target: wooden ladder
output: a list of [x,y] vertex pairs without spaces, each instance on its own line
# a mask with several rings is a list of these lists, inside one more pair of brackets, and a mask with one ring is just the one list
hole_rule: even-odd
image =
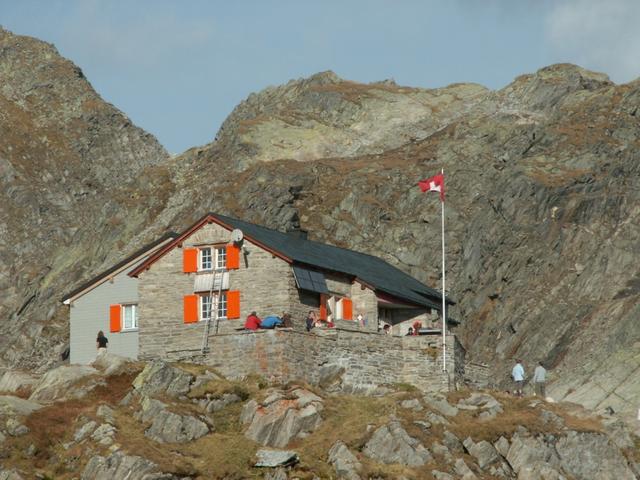
[[203,336],[201,352],[203,354],[207,354],[209,350],[208,342],[211,322],[214,314],[214,307],[215,305],[215,316],[216,326],[215,333],[218,333],[219,314],[218,316],[218,304],[214,304],[213,297],[212,295],[216,285],[216,281],[218,281],[217,298],[217,302],[220,302],[223,284],[225,269],[214,269],[213,276],[209,292],[210,308],[209,316],[206,320]]

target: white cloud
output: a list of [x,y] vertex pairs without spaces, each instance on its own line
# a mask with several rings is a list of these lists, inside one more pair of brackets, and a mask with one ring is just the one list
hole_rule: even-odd
[[575,63],[592,70],[606,72],[615,82],[627,82],[640,76],[640,0],[563,0],[552,4],[552,8],[546,20],[547,38],[554,50],[554,57]]

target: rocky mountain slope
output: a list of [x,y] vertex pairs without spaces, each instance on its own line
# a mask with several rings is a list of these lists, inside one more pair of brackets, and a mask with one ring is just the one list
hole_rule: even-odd
[[575,405],[548,403],[532,397],[519,399],[502,394],[464,391],[443,396],[425,395],[404,385],[390,386],[374,396],[362,397],[346,394],[332,386],[331,391],[304,384],[277,385],[258,377],[238,381],[221,377],[215,370],[192,364],[168,364],[160,360],[145,364],[123,362],[122,358],[104,354],[91,366],[61,366],[36,379],[13,371],[0,378],[0,412],[0,478],[10,480],[41,478],[96,480],[175,480],[260,478],[274,480],[349,479],[478,480],[482,479],[557,480],[633,480],[640,472],[638,438],[613,416],[600,417]]
[[57,300],[72,286],[105,265],[113,262],[129,252],[135,237],[149,224],[149,215],[161,209],[168,193],[162,193],[170,172],[163,166],[168,157],[163,147],[151,136],[132,124],[126,116],[100,98],[84,77],[80,69],[60,56],[53,46],[31,38],[16,36],[0,28],[0,264],[0,319],[0,350],[5,361],[12,363],[28,359],[34,366],[56,357],[66,346],[67,313]]
[[555,65],[521,77],[497,92],[466,83],[433,90],[400,87],[390,82],[364,85],[342,80],[329,72],[253,94],[233,111],[212,143],[170,159],[154,139],[132,126],[123,115],[99,99],[74,66],[57,56],[51,46],[3,31],[0,37],[0,69],[2,110],[0,143],[3,189],[0,254],[3,264],[0,280],[8,293],[1,301],[2,357],[7,364],[44,364],[56,354],[65,334],[64,313],[56,303],[63,292],[169,227],[178,231],[210,209],[278,228],[301,225],[316,239],[376,254],[438,288],[440,275],[439,205],[437,197],[419,193],[415,182],[444,168],[447,186],[448,289],[459,303],[452,315],[463,320],[458,332],[471,357],[494,366],[498,383],[504,382],[513,357],[522,357],[529,370],[540,359],[553,369],[552,394],[600,409],[609,406],[635,419],[640,363],[640,271],[637,263],[640,256],[640,164],[638,160],[640,82],[615,86],[606,76],[569,65]]

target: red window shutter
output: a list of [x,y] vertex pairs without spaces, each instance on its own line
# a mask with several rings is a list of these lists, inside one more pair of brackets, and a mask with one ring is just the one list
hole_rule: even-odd
[[343,319],[346,320],[351,320],[353,319],[352,308],[352,300],[348,298],[344,298],[342,299]]
[[327,308],[326,304],[327,300],[327,296],[323,294],[320,294],[320,299],[319,316],[321,320],[326,320],[327,318]]
[[188,273],[197,272],[198,268],[198,248],[183,248],[183,272]]
[[199,317],[198,312],[198,308],[199,296],[194,294],[195,295],[185,295],[183,301],[183,307],[184,315],[183,317],[184,323],[193,323],[198,322]]
[[240,291],[227,291],[227,319],[236,319],[240,318]]
[[228,244],[226,247],[226,257],[227,269],[240,269],[240,247],[234,244]]
[[109,306],[110,320],[110,332],[117,332],[121,331],[121,305],[117,304],[114,304]]

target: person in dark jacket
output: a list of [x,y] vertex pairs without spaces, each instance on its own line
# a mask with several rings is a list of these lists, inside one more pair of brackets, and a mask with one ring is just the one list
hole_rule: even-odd
[[315,311],[311,310],[310,310],[306,319],[306,329],[308,332],[315,328],[316,324],[318,320]]
[[99,331],[97,335],[96,344],[96,346],[98,353],[102,353],[106,352],[107,348],[108,340],[106,336],[104,335],[103,331]]

